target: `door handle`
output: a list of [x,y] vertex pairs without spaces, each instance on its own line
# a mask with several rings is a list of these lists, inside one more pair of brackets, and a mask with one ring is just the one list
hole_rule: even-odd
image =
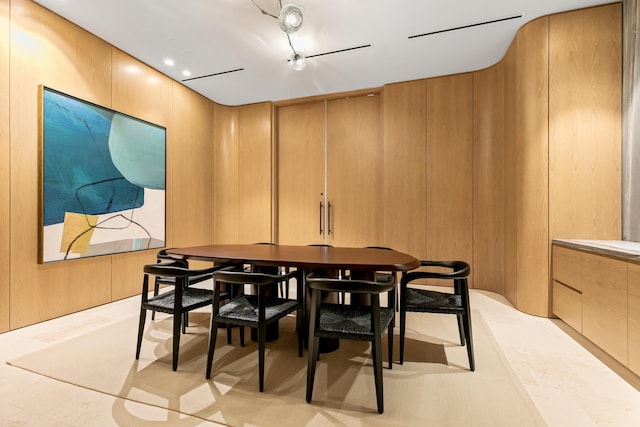
[[328,234],[329,236],[332,232],[331,214],[331,210],[332,206],[331,202],[328,202]]
[[323,218],[323,205],[322,201],[320,201],[319,206],[319,234],[322,235],[323,233],[322,216]]

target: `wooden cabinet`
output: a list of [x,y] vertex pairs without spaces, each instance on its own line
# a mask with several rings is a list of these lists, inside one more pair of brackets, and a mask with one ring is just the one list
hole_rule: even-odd
[[363,246],[380,244],[381,226],[381,153],[380,94],[317,100],[277,107],[277,242],[284,244],[313,244],[324,243],[336,246]]
[[640,375],[640,265],[626,259],[622,256],[616,257],[585,250],[573,249],[554,244],[552,248],[553,288],[553,313],[621,363]]
[[583,253],[583,334],[592,341],[623,364],[627,365],[627,263],[622,261],[591,254]]

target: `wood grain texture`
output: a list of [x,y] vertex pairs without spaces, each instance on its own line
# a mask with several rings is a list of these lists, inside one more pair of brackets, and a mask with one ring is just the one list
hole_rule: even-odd
[[[281,244],[303,245],[319,243],[324,243],[324,234],[320,234],[321,222],[320,203],[325,203],[324,197],[325,153],[324,146],[325,124],[325,107],[323,99],[309,102],[278,107],[276,111],[277,147],[277,213],[277,241]],[[323,233],[326,233],[326,228],[322,225]]]
[[548,18],[541,18],[527,24],[518,32],[515,70],[516,74],[515,101],[516,120],[515,125],[515,157],[511,159],[515,164],[515,195],[517,272],[517,297],[516,306],[524,312],[540,316],[548,316],[550,311],[549,288],[549,277],[550,249],[548,225]]
[[213,224],[214,236],[214,243],[238,243],[239,214],[238,210],[239,202],[238,171],[238,108],[215,104],[213,108],[213,135],[214,153],[212,166],[213,172],[213,188],[211,196],[215,213],[211,219]]
[[458,259],[472,264],[473,250],[473,184],[473,74],[462,74],[458,75],[429,79],[427,83],[427,210],[426,256],[430,259]]
[[426,212],[427,208],[426,191],[426,95],[427,85],[425,79],[411,82],[386,85],[383,90],[383,114],[382,195],[382,232],[381,245],[394,248],[401,251],[412,254],[420,259],[426,258]]
[[621,120],[622,76],[621,3],[550,16],[549,132],[550,178],[549,192],[551,237],[558,238],[621,239]]
[[582,294],[556,281],[553,281],[553,290],[552,313],[557,316],[574,329],[579,332],[582,332]]
[[272,158],[271,129],[271,103],[261,103],[238,107],[238,159],[239,175],[238,179],[239,201],[239,218],[238,243],[272,242],[271,222],[271,215],[272,186],[271,177]]
[[37,264],[38,244],[38,200],[36,196],[38,187],[38,108],[38,85],[42,84],[107,107],[112,107],[111,89],[112,85],[111,70],[112,48],[105,42],[32,2],[24,0],[11,0],[10,109],[10,207],[11,223],[9,267],[10,271],[10,328],[12,329],[111,301],[111,258],[105,257],[41,265]]
[[586,253],[583,253],[583,334],[589,339],[624,365],[628,365],[628,311],[627,300],[628,296],[627,277],[627,262]]
[[503,294],[505,289],[504,270],[504,208],[505,200],[504,167],[505,85],[504,62],[500,62],[491,68],[473,73],[474,82],[473,135],[473,271],[473,286]]
[[[0,243],[0,258],[4,260],[10,260],[10,237],[10,216],[10,189],[9,185],[10,175],[10,157],[9,110],[10,106],[9,97],[10,84],[9,79],[10,47],[9,43],[10,37],[9,15],[10,9],[9,0],[0,0],[0,235],[5,236]],[[10,295],[10,264],[5,262],[5,268],[0,269],[0,333],[8,331],[10,323]]]
[[172,179],[168,181],[168,191],[172,196],[169,204],[172,229],[171,238],[166,246],[202,245],[213,243],[213,223],[211,219],[215,216],[212,189],[214,180],[212,164],[214,159],[213,128],[213,105],[209,100],[177,83],[173,83],[173,112],[167,159],[172,171]]
[[552,276],[553,280],[557,281],[577,291],[582,291],[583,276],[582,267],[582,252],[560,246],[554,245],[552,247]]
[[380,245],[382,218],[381,208],[382,202],[382,157],[381,98],[379,94],[374,96],[361,96],[330,100],[327,104],[327,204],[331,203],[328,228],[327,243],[337,246],[348,246],[353,247],[375,245]]
[[628,263],[628,363],[627,367],[640,376],[640,265],[632,263]]

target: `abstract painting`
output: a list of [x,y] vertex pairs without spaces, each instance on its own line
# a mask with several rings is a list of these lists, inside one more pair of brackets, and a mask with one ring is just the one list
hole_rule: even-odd
[[162,127],[74,97],[41,85],[39,92],[40,121],[39,136],[40,143],[39,218],[39,262],[42,263],[165,247],[166,128]]

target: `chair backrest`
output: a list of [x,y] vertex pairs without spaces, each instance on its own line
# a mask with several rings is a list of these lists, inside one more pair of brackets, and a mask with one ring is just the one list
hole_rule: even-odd
[[374,281],[360,280],[350,280],[321,277],[313,273],[306,277],[307,285],[312,289],[333,292],[344,292],[366,294],[378,294],[390,291],[395,287],[395,283],[383,283]]
[[181,266],[185,268],[190,268],[187,260],[183,258],[178,255],[174,255],[167,253],[168,248],[159,250],[156,256],[158,264],[164,261],[169,261],[174,262]]
[[421,267],[436,267],[450,269],[446,271],[414,271],[404,274],[401,280],[402,283],[405,284],[414,280],[426,278],[430,279],[451,280],[455,280],[464,279],[468,277],[470,273],[470,268],[469,264],[463,261],[420,261]]
[[238,284],[251,284],[261,286],[263,286],[285,281],[296,276],[297,272],[293,272],[286,275],[248,272],[238,271],[234,271],[226,269],[217,270],[213,275],[214,281],[223,283]]
[[183,267],[183,264],[178,261],[175,261],[145,265],[143,269],[144,273],[158,276],[173,277],[187,277],[210,274],[216,270],[216,267],[214,267],[203,269],[190,269]]

